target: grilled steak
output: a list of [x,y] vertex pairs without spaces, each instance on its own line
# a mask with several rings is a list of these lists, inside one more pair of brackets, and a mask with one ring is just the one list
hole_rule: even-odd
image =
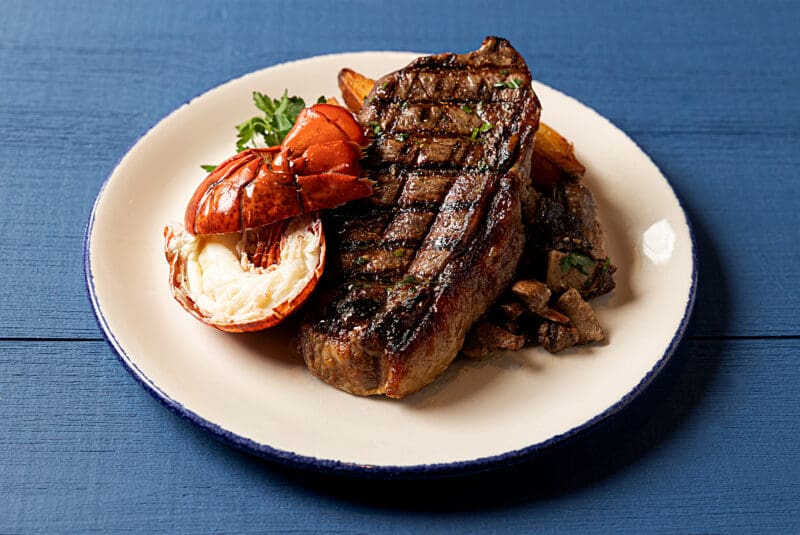
[[445,54],[419,58],[408,66],[377,81],[359,114],[359,121],[372,132],[373,140],[364,162],[364,175],[376,183],[374,196],[328,213],[324,225],[329,242],[327,280],[323,282],[300,333],[300,351],[309,369],[323,381],[358,395],[385,394],[396,399],[415,392],[434,380],[455,359],[471,326],[511,282],[525,242],[520,206],[529,184],[530,157],[541,110],[531,86],[531,75],[522,57],[503,39],[488,37],[478,51],[463,55]]

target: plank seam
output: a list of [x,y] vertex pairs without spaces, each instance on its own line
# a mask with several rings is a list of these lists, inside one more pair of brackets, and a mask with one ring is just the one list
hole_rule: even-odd
[[105,338],[101,337],[0,337],[0,342],[106,342]]
[[[746,341],[750,340],[754,341],[763,340],[800,340],[800,335],[732,335],[728,336],[712,335],[694,335],[684,337],[684,340],[703,341],[710,341],[739,340]],[[107,340],[102,337],[0,337],[0,342],[104,342]]]
[[740,340],[746,341],[751,340],[755,341],[760,340],[800,340],[800,335],[731,335],[727,336],[713,335],[694,335],[690,336],[686,336],[683,340],[706,341]]

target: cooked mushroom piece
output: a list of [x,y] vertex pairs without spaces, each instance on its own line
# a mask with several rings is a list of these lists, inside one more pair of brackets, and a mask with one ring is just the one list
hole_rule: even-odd
[[547,277],[547,287],[554,292],[559,293],[570,288],[582,289],[588,282],[595,269],[594,261],[587,257],[588,260],[584,260],[585,255],[578,256],[580,253],[571,252],[565,253],[555,250],[550,250],[548,254]]
[[539,326],[538,333],[538,340],[546,350],[552,353],[558,352],[578,344],[579,337],[577,329],[570,324],[565,325],[549,321],[545,321]]
[[461,353],[472,359],[480,359],[499,349],[508,350],[520,350],[524,345],[526,339],[522,336],[516,335],[488,321],[481,321],[473,327],[466,339]]
[[529,310],[533,313],[541,317],[555,322],[564,324],[569,322],[568,318],[559,312],[549,307],[548,304],[552,294],[545,284],[539,281],[533,280],[520,280],[513,285],[511,290],[514,295],[526,304]]
[[499,305],[498,309],[499,308],[503,315],[508,321],[512,321],[516,320],[526,311],[526,307],[521,303],[517,301],[509,301]]
[[607,258],[603,261],[598,263],[599,265],[588,284],[583,287],[580,291],[582,297],[587,300],[597,296],[603,295],[613,290],[616,285],[613,276],[617,269],[615,265],[611,264],[610,259]]
[[546,278],[548,289],[557,294],[571,288],[576,288],[584,299],[589,299],[609,292],[615,288],[613,276],[617,268],[611,264],[609,257],[598,261],[588,255],[576,251],[572,251],[567,253],[551,249],[548,253]]
[[512,294],[525,303],[532,312],[537,312],[546,306],[551,296],[551,290],[543,283],[532,279],[530,280],[522,280],[515,282],[511,289]]
[[555,305],[556,308],[568,316],[571,322],[577,330],[579,338],[578,343],[583,344],[590,342],[598,342],[606,339],[606,335],[596,318],[593,310],[589,304],[582,299],[578,291],[574,289],[570,289],[559,298]]

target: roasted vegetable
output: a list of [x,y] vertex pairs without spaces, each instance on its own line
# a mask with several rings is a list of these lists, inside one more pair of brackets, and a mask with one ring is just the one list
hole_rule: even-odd
[[360,109],[364,100],[371,90],[374,85],[374,80],[366,77],[350,69],[346,68],[340,71],[338,77],[338,82],[345,104],[353,113],[357,113]]

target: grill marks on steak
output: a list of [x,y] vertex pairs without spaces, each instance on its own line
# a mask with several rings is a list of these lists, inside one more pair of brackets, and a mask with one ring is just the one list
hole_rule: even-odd
[[336,387],[358,394],[384,393],[398,398],[425,386],[447,367],[460,348],[467,331],[510,281],[523,247],[520,196],[527,183],[530,151],[538,122],[539,104],[531,88],[531,76],[523,60],[505,40],[489,37],[478,51],[463,55],[446,54],[420,58],[405,68],[377,81],[358,118],[374,135],[363,166],[365,176],[375,182],[375,195],[327,214],[325,223],[329,250],[329,280],[324,284],[316,307],[301,329],[300,350],[311,371]]
[[[403,103],[389,102],[385,111],[369,105],[364,107],[372,113],[368,117],[373,130],[382,134],[393,133],[392,137],[386,137],[375,148],[373,155],[380,165],[386,167],[396,165],[451,169],[455,165],[465,168],[495,169],[508,167],[510,158],[518,141],[515,136],[519,127],[513,120],[513,113],[521,111],[514,102],[505,102],[492,106],[485,106],[470,100],[475,109],[467,104],[460,104],[472,110],[469,114],[459,108],[461,119],[457,121],[452,119],[450,114],[425,113],[421,129],[415,130],[409,124],[413,119],[408,118],[410,106],[403,110]],[[472,139],[473,131],[490,124],[489,129]],[[381,121],[374,120],[377,113],[387,113]]]

